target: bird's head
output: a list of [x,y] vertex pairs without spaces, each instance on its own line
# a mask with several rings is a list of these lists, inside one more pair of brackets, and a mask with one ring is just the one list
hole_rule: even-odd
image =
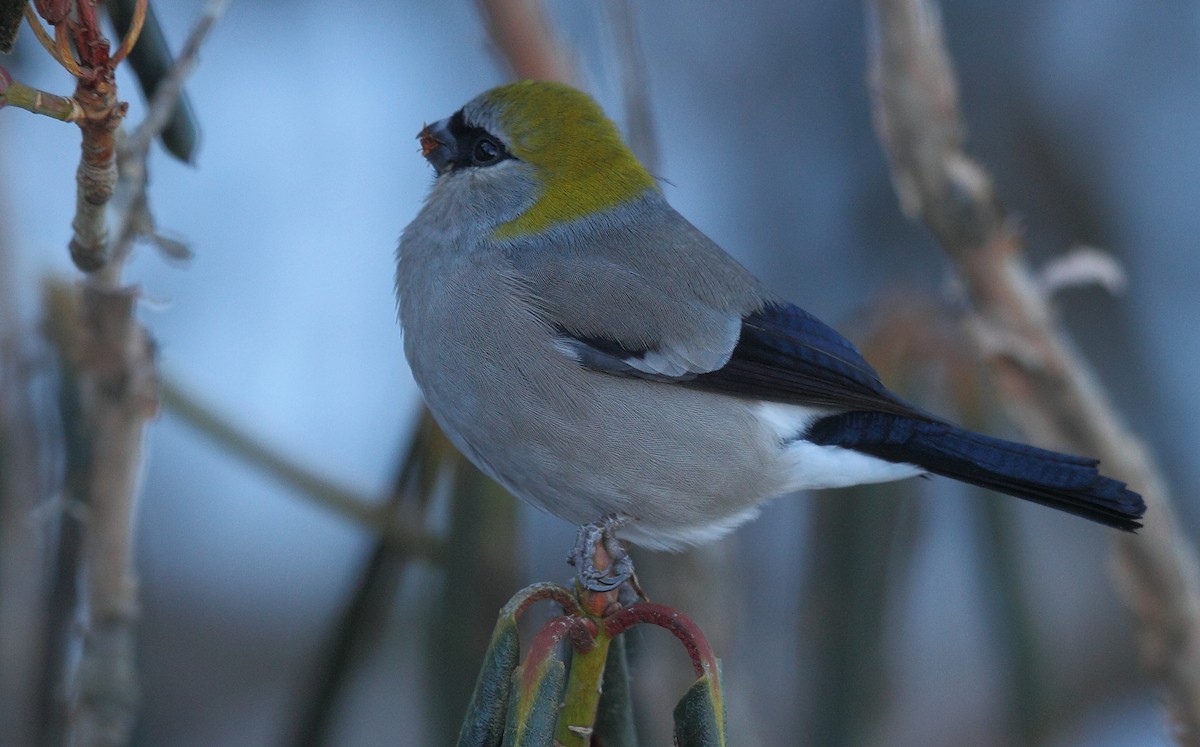
[[478,96],[449,118],[424,127],[418,136],[423,154],[437,172],[439,187],[446,181],[463,182],[455,188],[478,191],[479,197],[496,199],[513,207],[494,228],[496,238],[513,238],[541,232],[556,225],[571,222],[620,205],[658,185],[623,142],[617,128],[590,96],[561,83],[525,81],[494,88]]

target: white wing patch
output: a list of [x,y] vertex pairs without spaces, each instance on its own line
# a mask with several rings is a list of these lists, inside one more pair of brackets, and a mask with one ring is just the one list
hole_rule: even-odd
[[651,345],[626,348],[628,343],[599,336],[593,338],[586,335],[576,336],[560,327],[554,342],[555,350],[585,367],[616,374],[638,376],[654,380],[686,380],[702,374],[718,370],[729,361],[740,333],[741,321],[737,316],[723,316],[719,327],[710,324],[703,335],[694,335],[692,339],[684,340],[663,337]]

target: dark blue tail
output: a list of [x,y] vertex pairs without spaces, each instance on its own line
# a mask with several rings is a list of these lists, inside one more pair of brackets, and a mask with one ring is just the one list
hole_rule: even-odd
[[979,434],[946,423],[877,412],[850,412],[821,419],[812,425],[804,439],[820,444],[841,446],[892,462],[910,463],[934,473],[1022,498],[1123,530],[1132,531],[1142,526],[1138,521],[1146,509],[1141,496],[1127,489],[1125,484],[1099,474],[1097,460],[1067,455]]

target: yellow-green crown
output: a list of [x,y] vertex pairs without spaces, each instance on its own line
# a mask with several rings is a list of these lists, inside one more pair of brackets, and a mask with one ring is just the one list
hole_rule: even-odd
[[522,81],[493,89],[480,96],[477,102],[495,123],[513,155],[532,166],[542,183],[542,191],[536,203],[525,212],[496,229],[499,237],[509,237],[539,232],[551,226],[580,218],[619,205],[658,185],[624,143],[616,126],[590,96],[564,84],[548,82]]

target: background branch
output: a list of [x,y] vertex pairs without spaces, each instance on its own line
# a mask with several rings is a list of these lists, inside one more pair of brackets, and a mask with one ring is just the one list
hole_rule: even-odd
[[1116,580],[1136,621],[1144,667],[1165,686],[1168,712],[1187,744],[1200,737],[1200,596],[1194,551],[1179,529],[1161,474],[1142,444],[1126,429],[1088,365],[1079,357],[1057,325],[1052,310],[1022,256],[1022,242],[996,199],[988,173],[962,150],[963,131],[953,70],[944,46],[937,6],[922,0],[872,0],[875,39],[871,45],[871,80],[876,128],[892,160],[894,184],[905,212],[928,223],[954,262],[973,307],[965,322],[970,336],[992,370],[1008,413],[1037,443],[1098,456],[1106,469],[1146,497],[1146,526],[1139,534],[1118,536],[1113,557]]
[[509,68],[516,79],[551,80],[570,83],[576,80],[574,65],[553,34],[541,0],[478,0],[478,6],[489,35],[497,50],[500,58]]
[[[79,20],[69,26],[87,72],[79,78],[76,94],[87,116],[81,121],[84,143],[78,175],[78,200],[71,250],[78,267],[91,273],[78,295],[79,382],[85,429],[89,445],[82,501],[85,513],[85,530],[82,542],[84,635],[82,654],[73,678],[67,740],[76,745],[125,745],[129,740],[140,702],[135,663],[135,629],[139,611],[133,556],[136,509],[140,487],[146,426],[159,407],[154,343],[134,316],[140,292],[124,285],[121,275],[129,247],[123,235],[120,246],[108,244],[105,212],[118,175],[112,139],[126,108],[117,100],[107,43],[98,28],[93,6],[78,4]],[[192,69],[199,44],[226,4],[215,0],[193,30],[187,48],[156,96],[135,143],[160,131],[166,120],[159,112],[173,109],[186,75]],[[145,211],[146,147],[123,154],[121,187],[134,193],[123,202],[122,225],[145,222],[129,214]]]
[[422,531],[420,517],[406,513],[403,506],[393,507],[377,503],[302,466],[267,446],[196,398],[171,378],[167,377],[160,380],[160,394],[163,404],[174,414],[240,458],[269,474],[302,496],[325,508],[350,519],[382,537],[388,543],[390,552],[401,557],[436,558],[440,552],[438,539]]

